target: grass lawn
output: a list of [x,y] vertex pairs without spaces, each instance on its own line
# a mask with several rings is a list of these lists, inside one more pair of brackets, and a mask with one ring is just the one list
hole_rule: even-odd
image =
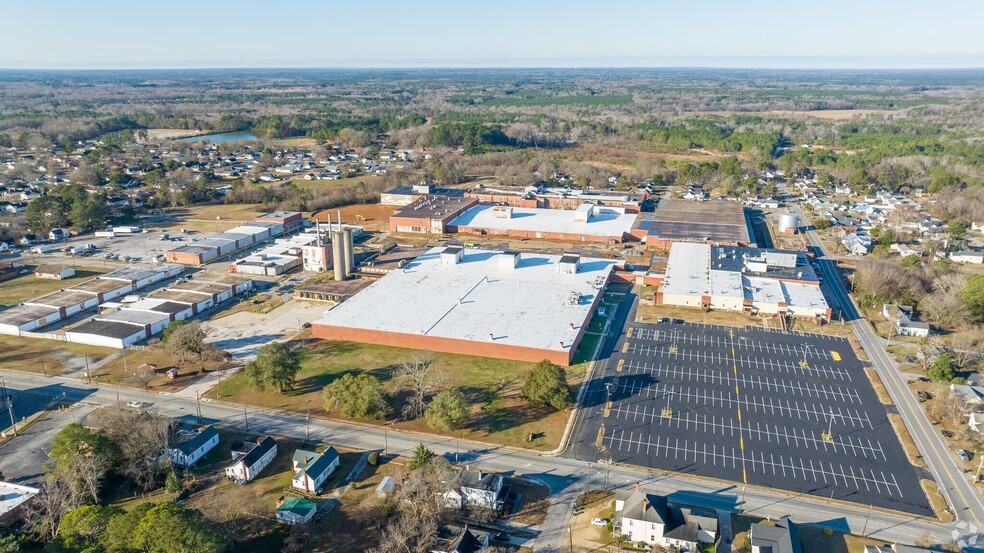
[[[466,428],[456,433],[461,438],[546,450],[550,450],[558,444],[563,430],[566,412],[530,407],[519,396],[524,380],[524,375],[534,363],[441,353],[434,353],[435,365],[450,377],[452,386],[459,387],[472,405],[470,421]],[[427,353],[407,349],[339,341],[315,340],[302,347],[301,369],[295,390],[282,395],[269,391],[257,393],[248,387],[245,377],[240,373],[222,383],[209,393],[210,398],[301,412],[309,411],[315,416],[329,416],[324,410],[321,389],[333,380],[349,372],[366,372],[381,379],[387,392],[397,392],[392,377],[400,362]],[[582,364],[567,368],[568,380],[573,392],[584,377],[586,367]],[[392,428],[431,432],[423,420],[393,423]],[[395,420],[398,414],[395,409],[382,423]],[[524,440],[531,431],[537,436],[531,444]]]
[[[190,358],[184,363],[154,347],[143,350],[127,350],[125,362],[121,355],[93,372],[93,380],[99,382],[116,383],[123,386],[138,388],[145,388],[156,391],[173,392],[184,388],[196,380],[200,373],[201,364],[195,359]],[[153,378],[146,384],[135,376],[138,368],[144,364],[152,364],[157,366]],[[208,370],[214,370],[222,365],[225,361],[206,361],[203,366]],[[172,367],[178,368],[178,376],[172,380],[167,380],[165,372]],[[113,350],[119,354],[121,350]]]
[[383,177],[376,175],[364,175],[360,176],[347,178],[342,178],[335,180],[308,180],[301,178],[290,181],[299,188],[311,190],[324,190],[337,187],[347,187],[361,182],[368,186],[375,184],[381,181]]
[[213,319],[217,319],[241,312],[250,312],[262,314],[266,314],[280,306],[284,303],[279,297],[265,293],[260,293],[248,298],[241,297],[233,301],[226,302],[230,306],[218,313]]
[[[108,269],[89,266],[80,266],[75,268],[76,273],[73,277],[62,280],[58,280],[39,278],[29,273],[0,283],[0,306],[12,306],[25,301],[81,283],[101,274],[108,273]],[[38,265],[24,265],[24,269],[33,271]]]
[[88,355],[89,362],[93,363],[116,352],[115,349],[34,338],[27,338],[0,334],[0,367],[11,370],[53,375],[84,368],[85,359],[80,356]]

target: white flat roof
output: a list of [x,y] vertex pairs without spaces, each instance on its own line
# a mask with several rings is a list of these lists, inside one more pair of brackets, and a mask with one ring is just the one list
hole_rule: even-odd
[[663,293],[675,295],[710,295],[710,246],[704,244],[677,242],[672,245],[669,255],[663,285]]
[[618,209],[594,205],[594,214],[588,222],[575,222],[575,210],[544,209],[512,207],[512,218],[493,217],[493,205],[478,205],[467,210],[449,223],[449,225],[523,231],[535,231],[620,238],[631,230],[637,214],[620,213]]
[[811,285],[785,281],[781,282],[787,302],[790,307],[800,307],[826,310],[828,305],[822,292],[819,285]]
[[774,304],[786,301],[780,282],[774,279],[755,277],[746,277],[743,279],[746,290],[746,297],[757,303]]
[[[522,253],[517,268],[511,269],[497,257],[499,252],[467,248],[460,264],[443,264],[440,256],[445,247],[437,247],[427,251],[400,270],[393,271],[327,312],[314,323],[326,325],[466,340],[489,342],[492,333],[492,343],[558,351],[567,350],[580,328],[589,317],[592,303],[614,266],[611,260],[581,258],[579,273],[560,273],[557,269],[560,256]],[[569,301],[573,293],[582,296],[579,303],[573,304]]]
[[740,298],[744,296],[741,273],[735,271],[710,270],[709,273],[710,295],[716,297],[725,297]]
[[0,481],[0,515],[3,515],[13,510],[38,493],[39,489],[37,488]]
[[152,325],[168,319],[170,317],[165,313],[124,308],[120,310],[102,314],[96,317],[97,320],[120,322],[143,325]]

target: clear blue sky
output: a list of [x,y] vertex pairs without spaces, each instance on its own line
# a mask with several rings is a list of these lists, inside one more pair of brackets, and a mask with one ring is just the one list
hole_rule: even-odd
[[92,0],[25,0],[4,2],[0,11],[0,68],[303,67],[591,67],[616,66],[819,67],[984,67],[984,0],[806,0],[482,0],[320,0],[239,1],[213,0]]

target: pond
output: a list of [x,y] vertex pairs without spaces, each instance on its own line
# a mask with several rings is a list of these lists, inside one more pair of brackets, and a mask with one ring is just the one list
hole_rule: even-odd
[[206,134],[182,138],[177,140],[191,142],[200,142],[206,140],[213,143],[235,142],[239,141],[254,140],[259,139],[256,135],[248,131],[235,131],[229,132]]

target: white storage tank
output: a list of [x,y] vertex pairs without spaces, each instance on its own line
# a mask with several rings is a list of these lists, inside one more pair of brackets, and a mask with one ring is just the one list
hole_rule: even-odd
[[779,215],[778,230],[781,233],[789,235],[796,234],[799,225],[797,214],[792,212],[784,212]]

